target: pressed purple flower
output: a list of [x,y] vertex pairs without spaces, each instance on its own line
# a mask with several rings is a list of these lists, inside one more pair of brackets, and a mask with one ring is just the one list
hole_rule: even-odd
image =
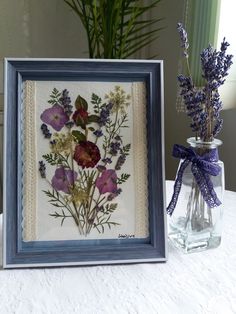
[[103,134],[102,130],[98,129],[97,131],[96,129],[93,133],[96,137],[100,137],[104,135]]
[[102,173],[97,179],[95,183],[95,184],[98,189],[100,194],[104,194],[108,192],[111,193],[116,193],[117,191],[117,176],[116,171],[112,169],[109,169],[102,172]]
[[114,193],[109,194],[107,198],[107,201],[111,201],[116,197],[122,192],[122,189],[120,188],[118,189],[116,189],[118,190]]
[[114,139],[117,141],[122,141],[122,140],[121,136],[117,135],[116,135]]
[[57,191],[63,191],[63,192],[68,194],[70,193],[70,189],[73,185],[78,175],[75,171],[69,169],[65,169],[62,165],[61,167],[56,169],[55,173],[52,179],[52,187]]
[[46,178],[46,167],[44,162],[43,161],[39,161],[39,171],[42,178]]
[[65,126],[70,129],[74,126],[74,122],[73,121],[69,121],[65,123]]
[[41,126],[41,129],[43,134],[45,138],[51,138],[51,134],[52,135],[49,130],[46,124],[43,123]]
[[69,119],[68,117],[61,106],[58,104],[56,104],[51,107],[52,108],[47,109],[42,113],[40,117],[43,122],[51,126],[51,127],[57,131],[59,131],[63,128],[65,124]]
[[113,107],[113,103],[109,102],[106,106],[106,109],[110,111]]
[[62,92],[62,95],[60,99],[59,99],[62,106],[63,106],[64,110],[68,117],[70,117],[70,116],[73,112],[73,106],[71,104],[71,98],[69,96],[69,91],[66,89],[65,88]]
[[115,167],[116,170],[120,170],[123,164],[125,163],[126,159],[126,155],[125,154],[121,154],[118,159],[116,164]]
[[102,172],[106,170],[106,167],[102,165],[99,165],[95,168],[97,168],[99,172]]
[[55,139],[51,141],[50,142],[51,145],[55,145],[56,144],[56,140]]
[[108,121],[109,119],[110,113],[113,107],[113,104],[112,103],[108,103],[108,104],[104,106],[101,110],[100,115],[98,122],[100,126],[100,127],[105,125]]
[[120,144],[121,146],[120,142],[111,142],[110,146],[110,150],[109,152],[112,156],[116,156],[118,152],[119,148],[120,150]]
[[102,161],[106,164],[111,164],[112,162],[111,158],[107,157],[108,158],[103,158]]

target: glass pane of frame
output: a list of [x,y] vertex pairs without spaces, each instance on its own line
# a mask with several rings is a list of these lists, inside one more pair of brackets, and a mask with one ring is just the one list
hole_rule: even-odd
[[24,99],[22,107],[22,113],[24,117],[21,122],[23,166],[22,170],[23,184],[23,221],[22,225],[23,241],[81,240],[116,239],[127,239],[132,238],[145,239],[149,238],[148,213],[146,123],[146,87],[145,82],[121,82],[77,81],[28,81],[24,81]]

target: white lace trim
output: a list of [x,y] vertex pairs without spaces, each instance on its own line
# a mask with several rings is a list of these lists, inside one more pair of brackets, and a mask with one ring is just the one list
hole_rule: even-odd
[[23,191],[22,195],[23,213],[22,212],[23,219],[22,223],[23,231],[23,241],[31,241],[36,239],[36,216],[37,182],[37,170],[36,151],[35,120],[36,122],[35,111],[35,81],[25,81],[23,89],[23,95],[22,118],[22,132],[23,162],[22,187]]
[[135,234],[136,238],[143,237],[147,237],[149,234],[149,227],[148,204],[148,185],[147,170],[148,166],[147,157],[147,136],[146,127],[147,123],[146,118],[146,107],[147,103],[146,98],[146,87],[145,83],[141,82],[136,82],[132,84],[133,113],[133,128],[134,132],[133,137],[134,163],[134,171],[135,193],[135,208]]

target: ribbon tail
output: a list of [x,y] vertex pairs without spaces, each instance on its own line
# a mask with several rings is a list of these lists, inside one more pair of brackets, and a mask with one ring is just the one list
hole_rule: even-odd
[[174,186],[174,190],[171,201],[170,202],[166,210],[167,212],[170,216],[172,215],[177,203],[179,194],[181,189],[182,183],[182,179],[184,171],[188,165],[189,164],[189,160],[185,159],[182,163],[177,174]]
[[221,201],[218,198],[213,186],[213,184],[208,173],[205,172],[200,170],[196,165],[192,164],[192,171],[198,186],[201,192],[203,198],[209,207],[212,208],[216,207],[220,205],[221,205]]

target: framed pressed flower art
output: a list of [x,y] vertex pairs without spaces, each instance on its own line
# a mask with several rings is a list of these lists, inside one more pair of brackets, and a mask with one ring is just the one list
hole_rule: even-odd
[[5,100],[4,225],[4,268],[47,266],[84,265],[162,261],[166,261],[166,242],[163,155],[163,86],[161,61],[41,59],[5,59]]

